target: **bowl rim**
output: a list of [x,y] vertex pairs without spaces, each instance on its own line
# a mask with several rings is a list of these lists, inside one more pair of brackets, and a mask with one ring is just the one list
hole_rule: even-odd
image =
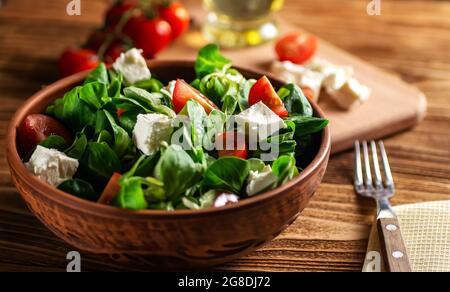
[[[321,142],[318,152],[313,160],[297,177],[285,184],[277,188],[240,201],[238,203],[216,208],[212,208],[197,210],[178,210],[173,212],[161,210],[144,210],[136,211],[118,208],[113,206],[101,204],[82,199],[62,191],[42,181],[28,171],[21,159],[17,150],[17,129],[21,122],[35,106],[40,104],[47,97],[53,93],[81,82],[86,77],[89,72],[84,71],[57,81],[43,88],[26,100],[16,111],[9,124],[6,135],[7,146],[6,149],[6,155],[10,168],[27,183],[29,188],[39,189],[39,193],[46,197],[49,200],[83,212],[94,214],[99,214],[116,218],[124,216],[140,219],[156,218],[161,219],[187,218],[207,216],[213,214],[231,212],[241,209],[251,208],[263,202],[270,200],[310,177],[329,156],[331,148],[331,134],[329,125],[323,130]],[[155,60],[148,62],[149,67],[178,66],[193,67],[195,61],[179,60]],[[270,79],[286,85],[286,83],[271,75],[260,71],[238,66],[234,66],[236,69],[263,76],[265,75]],[[325,116],[321,108],[314,101],[310,101],[315,112],[318,116],[324,118]]]

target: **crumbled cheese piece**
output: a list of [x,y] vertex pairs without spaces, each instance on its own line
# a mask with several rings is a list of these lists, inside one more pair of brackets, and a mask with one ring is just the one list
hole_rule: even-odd
[[314,57],[309,62],[304,65],[298,65],[288,61],[282,62],[275,62],[272,67],[272,73],[288,83],[294,83],[303,88],[308,88],[313,91],[316,102],[319,97],[322,88],[324,88],[326,91],[341,108],[346,109],[350,109],[358,104],[361,104],[369,98],[371,92],[368,87],[360,84],[354,77],[354,69],[351,67],[334,65],[327,61],[318,57]]
[[255,171],[251,171],[248,180],[247,189],[246,189],[248,196],[252,196],[262,192],[266,190],[272,186],[276,183],[278,179],[276,175],[274,174],[270,165],[266,165],[261,172]]
[[287,127],[283,120],[262,102],[259,102],[248,109],[235,116],[235,121],[241,128],[248,135],[255,140],[261,141],[271,136],[278,131]]
[[42,146],[37,146],[36,150],[33,153],[28,163],[24,163],[28,170],[42,180],[53,186],[58,186],[63,182],[71,179],[78,169],[79,163],[77,160],[69,157],[64,153],[54,149],[49,149]]
[[134,48],[126,52],[121,54],[119,58],[118,58],[113,65],[114,70],[123,74],[124,80],[126,84],[131,85],[143,80],[151,79],[151,73],[148,67],[145,59],[142,55],[142,50]]
[[344,83],[340,88],[327,90],[327,92],[334,101],[342,108],[347,110],[352,108],[362,103],[368,99],[370,95],[370,90],[367,86],[361,85],[356,79],[352,78]]
[[232,194],[222,193],[216,199],[214,203],[214,207],[219,208],[219,207],[223,207],[229,204],[233,204],[238,202],[239,201],[239,197],[236,195]]
[[163,141],[168,142],[170,139],[172,132],[173,132],[172,121],[168,116],[161,114],[141,114],[137,116],[137,121],[135,126],[133,130],[133,140],[137,148],[142,151],[146,155],[151,155],[157,152],[160,148],[160,146]]

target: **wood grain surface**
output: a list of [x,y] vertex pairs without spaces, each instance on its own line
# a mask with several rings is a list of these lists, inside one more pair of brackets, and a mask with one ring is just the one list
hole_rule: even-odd
[[[375,65],[392,72],[420,89],[427,95],[429,104],[427,119],[414,129],[386,139],[386,144],[398,190],[393,203],[398,204],[450,199],[450,17],[450,1],[432,1],[382,0],[382,16],[371,17],[366,14],[367,0],[286,0],[286,5],[280,16],[299,27],[309,30],[324,39]],[[44,85],[56,80],[56,58],[65,47],[82,42],[93,28],[100,25],[103,12],[110,0],[82,0],[82,16],[70,17],[65,14],[66,1],[58,0],[37,1],[25,0],[7,1],[0,11],[0,122],[0,271],[64,271],[67,263],[66,255],[71,248],[56,238],[29,213],[12,184],[5,158],[4,141],[7,124],[17,107],[28,97]],[[352,152],[346,152],[333,157],[323,183],[312,201],[299,219],[284,233],[265,247],[247,257],[215,269],[229,271],[361,271],[369,232],[373,221],[374,203],[355,196],[352,185]],[[125,269],[113,260],[82,253],[82,269],[86,271],[117,271]]]

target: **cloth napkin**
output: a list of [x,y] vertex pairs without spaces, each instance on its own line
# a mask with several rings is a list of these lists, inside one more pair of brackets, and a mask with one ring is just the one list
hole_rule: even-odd
[[[450,272],[450,201],[438,201],[425,203],[397,206],[394,209],[399,219],[404,240],[408,251],[408,255],[414,272]],[[364,265],[363,272],[373,272],[386,271],[383,261],[378,255],[382,255],[377,228],[377,224],[374,224],[369,240],[366,259]],[[377,260],[380,264],[378,269]]]

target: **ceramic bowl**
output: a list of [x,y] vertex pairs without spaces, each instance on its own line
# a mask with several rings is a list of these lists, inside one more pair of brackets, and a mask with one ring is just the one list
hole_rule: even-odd
[[[113,255],[123,261],[130,262],[144,260],[149,266],[173,268],[177,269],[218,265],[246,255],[274,238],[289,226],[300,214],[316,191],[325,173],[330,153],[331,142],[329,126],[324,130],[318,141],[315,157],[299,176],[283,186],[265,193],[243,200],[236,204],[220,208],[195,211],[178,211],[174,212],[147,210],[136,212],[98,204],[83,200],[58,190],[41,181],[29,173],[21,161],[17,149],[17,128],[28,114],[44,112],[46,107],[69,90],[82,82],[88,73],[83,72],[49,85],[29,99],[16,113],[11,122],[7,134],[7,156],[13,181],[26,204],[36,217],[58,237],[79,250],[97,254]],[[148,63],[154,75],[166,82],[178,78],[194,80],[194,62],[178,61],[155,61]],[[247,78],[259,78],[262,74],[254,71],[238,68]],[[323,117],[323,111],[313,102],[316,117]],[[273,85],[278,88],[283,85],[281,81],[271,78]]]

